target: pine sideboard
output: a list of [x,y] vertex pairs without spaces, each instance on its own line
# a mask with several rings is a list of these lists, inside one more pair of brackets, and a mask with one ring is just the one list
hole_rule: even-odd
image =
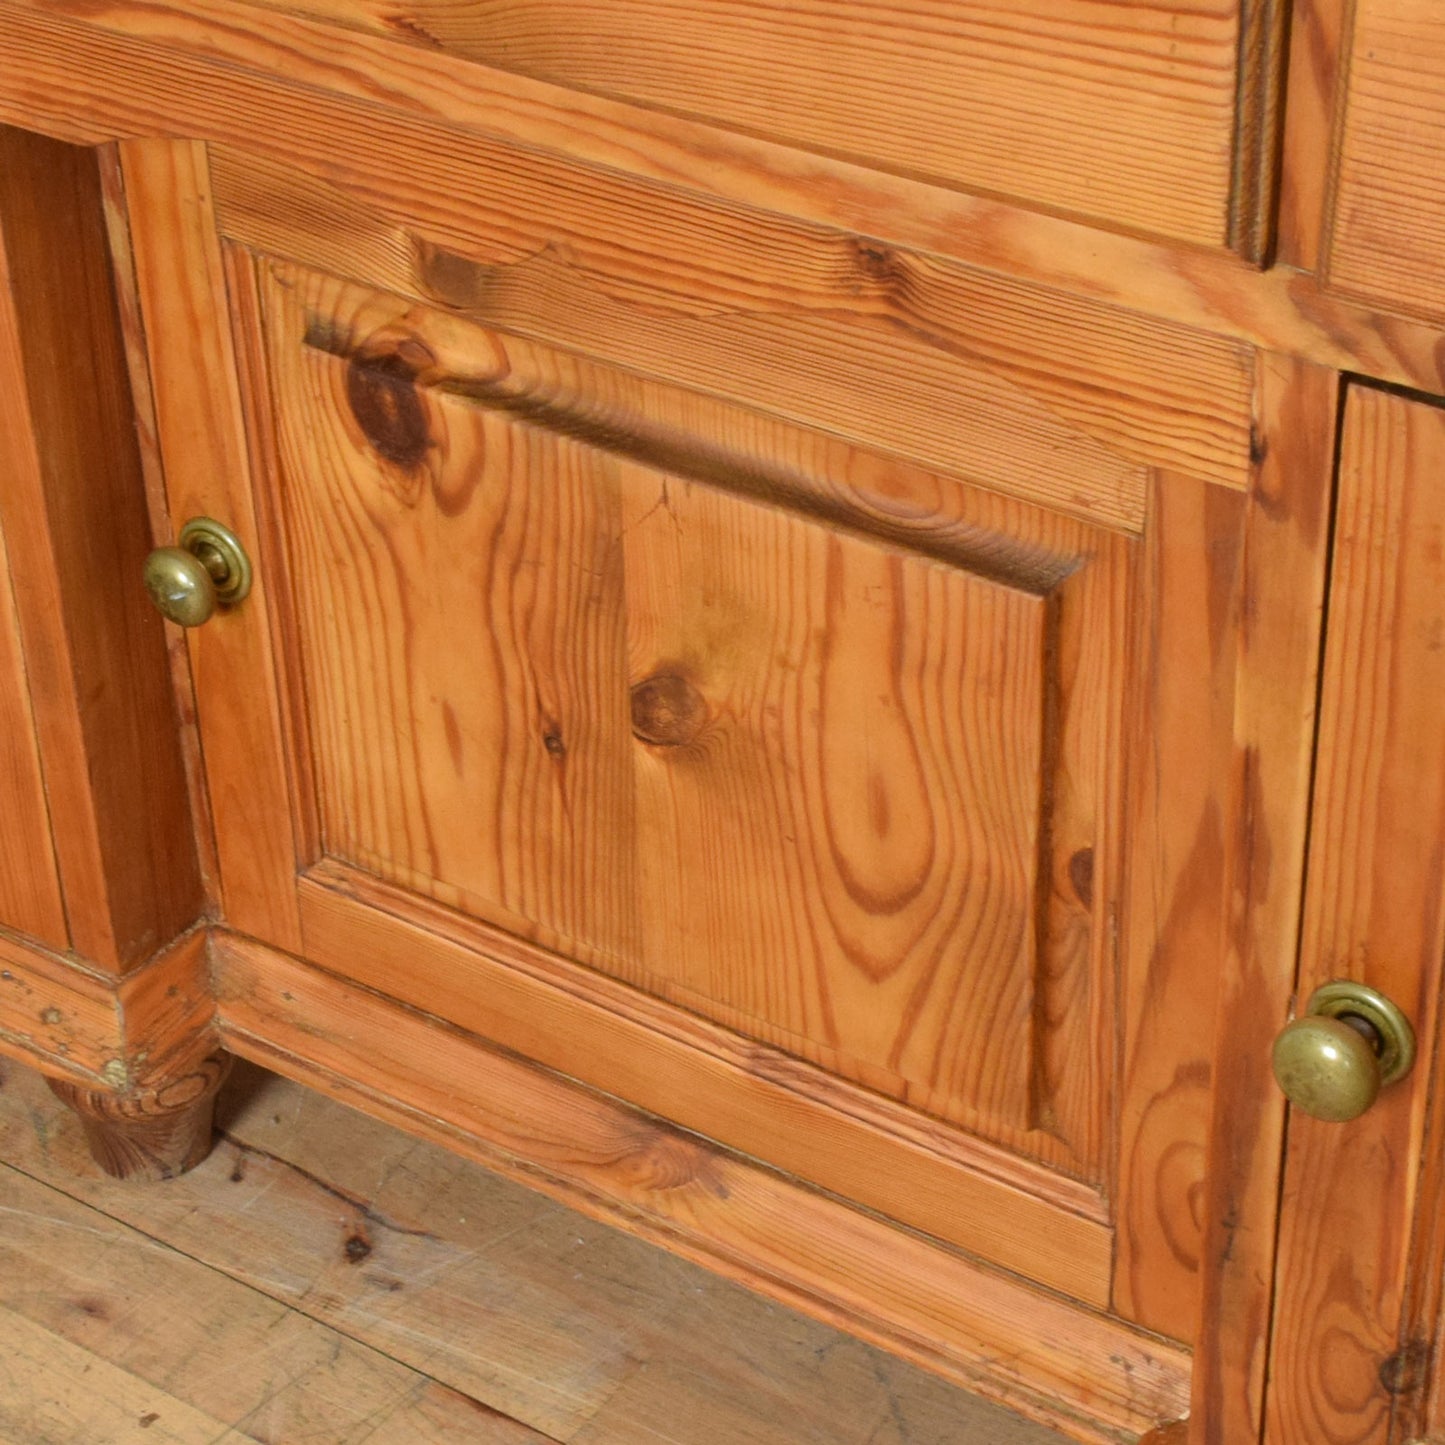
[[[1445,16],[1431,0],[508,0],[0,0],[0,1049],[44,1070],[111,1172],[162,1178],[205,1157],[212,1099],[233,1054],[261,1062],[897,1351],[1085,1441],[1191,1445],[1393,1445],[1444,1438],[1445,1154],[1437,1118],[1445,866]],[[1413,1069],[1345,1123],[1289,1106],[1272,1073],[1275,1038],[1341,979],[1393,999],[1417,1040]],[[1356,1022],[1339,1047],[1377,1075],[1378,1034]]]

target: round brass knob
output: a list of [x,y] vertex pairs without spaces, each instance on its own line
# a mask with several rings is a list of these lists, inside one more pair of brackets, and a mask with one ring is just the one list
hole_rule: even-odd
[[1310,999],[1305,1015],[1288,1024],[1275,1041],[1272,1060],[1276,1081],[1293,1104],[1317,1119],[1343,1123],[1361,1116],[1374,1102],[1380,1089],[1404,1077],[1414,1063],[1415,1038],[1408,1020],[1392,1002],[1369,987],[1348,980],[1323,985]]
[[211,618],[219,607],[235,606],[248,594],[251,584],[251,564],[239,542],[227,528],[210,518],[194,518],[183,526],[177,546],[156,549],[147,556],[143,579],[152,602],[165,618],[183,627],[197,627]]

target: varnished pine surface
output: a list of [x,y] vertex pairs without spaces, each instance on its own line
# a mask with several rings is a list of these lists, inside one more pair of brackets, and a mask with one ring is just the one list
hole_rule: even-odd
[[300,1088],[243,1066],[221,1099],[223,1138],[213,1158],[188,1177],[148,1189],[104,1180],[87,1160],[77,1126],[29,1071],[0,1062],[0,1432],[7,1445],[198,1445],[215,1441],[368,1445],[743,1445],[1047,1445],[1062,1438],[981,1403],[902,1363],[502,1181],[432,1145],[421,1144]]
[[536,0],[507,4],[425,0],[290,0],[270,8],[322,18],[506,70],[889,169],[1216,246],[1226,239],[1242,6],[1238,0],[1170,0],[1145,6],[1105,7],[1083,1],[918,0],[906,7],[813,0],[748,5],[726,0],[703,7],[667,0],[601,4],[577,0]]
[[124,351],[110,270],[97,156],[26,133],[0,128],[0,508],[71,946],[81,955],[117,973],[139,963],[190,925],[200,912],[201,894],[162,628],[141,590],[125,581],[136,576],[151,545]]
[[1445,939],[1440,861],[1445,829],[1445,774],[1441,765],[1440,713],[1445,677],[1445,410],[1357,384],[1349,389],[1345,408],[1311,846],[1298,999],[1332,978],[1360,979],[1391,997],[1414,1024],[1422,1051],[1412,1076],[1384,1092],[1365,1115],[1346,1126],[1320,1123],[1294,1111],[1290,1119],[1280,1242],[1281,1301],[1276,1318],[1268,1444],[1385,1445],[1440,1425],[1423,1421],[1431,1340],[1439,1328],[1439,1142],[1427,1134],[1432,1080],[1439,1085],[1438,1062],[1432,1070]]
[[[1435,330],[1370,306],[1351,303],[1283,265],[1263,272],[1221,251],[1165,245],[820,155],[800,167],[797,152],[772,142],[489,68],[480,84],[477,65],[448,54],[229,0],[189,0],[186,5],[116,4],[99,11],[86,0],[0,0],[0,118],[81,143],[163,134],[202,136],[294,161],[321,135],[321,173],[330,173],[348,129],[372,142],[360,189],[403,215],[435,188],[419,168],[431,150],[476,147],[482,135],[529,152],[564,152],[595,167],[717,198],[730,206],[760,207],[1050,285],[1318,362],[1436,391],[1445,385]],[[1301,114],[1294,127],[1283,176],[1286,190],[1319,166],[1322,110]],[[1332,53],[1327,43],[1311,81],[1327,94]],[[411,119],[445,122],[428,142]],[[1309,47],[1297,39],[1291,55],[1308,65]]]
[[1339,144],[1339,170],[1327,271],[1333,285],[1397,309],[1445,316],[1445,79],[1445,28],[1433,0],[1358,0],[1355,10],[1348,97]]

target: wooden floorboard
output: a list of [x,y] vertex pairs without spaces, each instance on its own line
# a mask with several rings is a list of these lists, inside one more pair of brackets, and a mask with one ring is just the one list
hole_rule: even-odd
[[444,1441],[502,1445],[1058,1445],[1058,1437],[843,1335],[293,1084],[240,1064],[220,1104],[220,1146],[198,1171],[164,1185],[117,1184],[90,1164],[77,1126],[33,1072],[0,1060],[0,1445],[424,1445]]

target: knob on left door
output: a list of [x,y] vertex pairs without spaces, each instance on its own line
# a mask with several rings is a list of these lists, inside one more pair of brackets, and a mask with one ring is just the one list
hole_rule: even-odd
[[196,627],[209,620],[218,608],[234,607],[248,595],[253,577],[250,561],[237,538],[222,524],[207,517],[197,517],[183,524],[176,546],[156,549],[147,556],[144,573],[145,584],[153,605],[169,620],[183,627]]

